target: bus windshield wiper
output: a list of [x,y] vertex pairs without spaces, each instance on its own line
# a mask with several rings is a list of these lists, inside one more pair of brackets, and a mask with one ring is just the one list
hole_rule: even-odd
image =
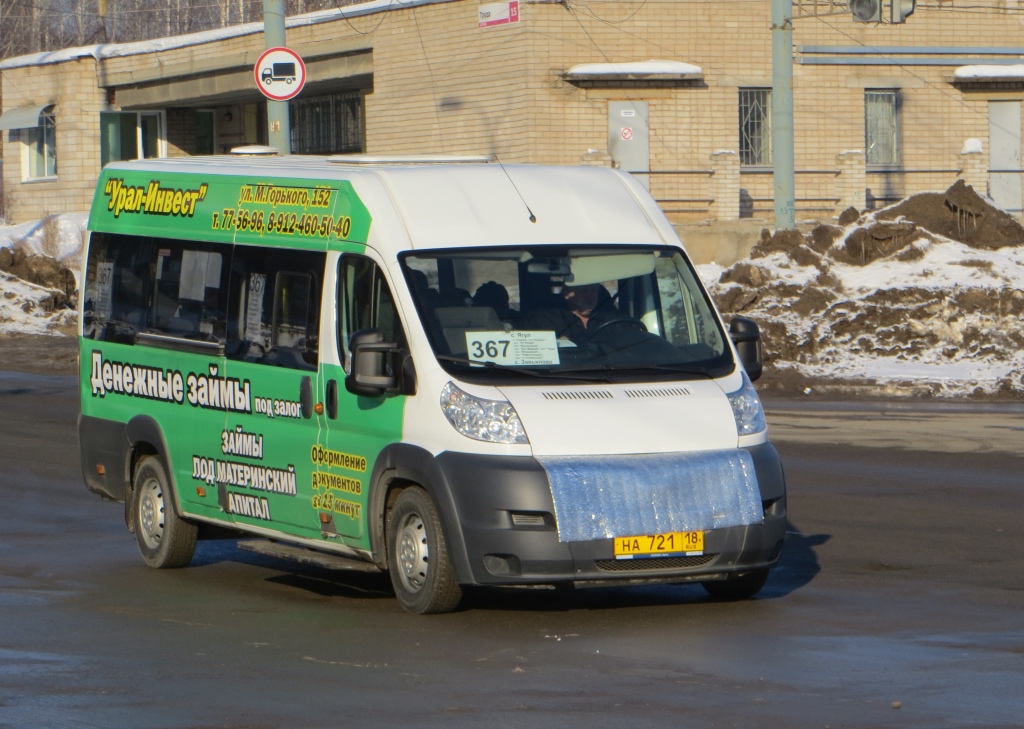
[[664,372],[670,372],[678,374],[693,375],[697,375],[705,377],[709,379],[714,379],[714,377],[708,369],[699,366],[677,365],[651,364],[646,364],[620,368],[622,369],[639,370],[648,370]]
[[666,372],[675,374],[704,376],[709,379],[715,379],[710,371],[704,368],[681,365],[642,364],[628,365],[616,365],[604,364],[597,366],[582,368],[575,370],[562,370],[566,372],[598,372],[624,374],[646,371]]
[[436,355],[439,361],[449,362],[492,370],[506,371],[543,379],[569,379],[587,382],[596,382],[607,383],[611,381],[605,376],[588,376],[560,369],[556,371],[550,370],[539,370],[516,366],[500,364],[492,361],[484,361],[472,360],[468,358],[449,355]]

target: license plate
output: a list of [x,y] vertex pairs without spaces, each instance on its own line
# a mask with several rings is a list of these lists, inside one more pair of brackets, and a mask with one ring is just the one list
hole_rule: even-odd
[[614,552],[616,559],[630,559],[640,557],[673,556],[690,556],[702,554],[704,549],[704,531],[691,531],[689,532],[674,532],[651,535],[620,537],[614,538]]

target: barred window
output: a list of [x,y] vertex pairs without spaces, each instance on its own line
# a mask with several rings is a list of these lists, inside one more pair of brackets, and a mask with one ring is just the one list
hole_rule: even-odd
[[768,88],[740,88],[739,93],[739,152],[741,165],[750,166],[772,165],[772,90]]
[[291,148],[295,154],[324,154],[355,153],[363,151],[363,107],[362,92],[355,90],[314,97],[297,99],[290,102]]
[[899,90],[874,90],[865,90],[865,137],[866,165],[871,166],[898,166],[901,162],[901,147],[900,118],[901,100]]

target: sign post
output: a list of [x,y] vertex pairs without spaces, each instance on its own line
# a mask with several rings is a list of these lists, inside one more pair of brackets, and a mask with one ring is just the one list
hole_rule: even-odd
[[[290,125],[287,100],[294,95],[281,98],[267,94],[263,83],[260,79],[262,62],[267,54],[263,53],[256,65],[255,73],[258,87],[268,98],[267,106],[268,138],[270,146],[277,148],[283,154],[290,154]],[[265,48],[269,51],[275,49],[283,49],[285,45],[285,0],[263,0]],[[305,70],[303,66],[303,84],[305,79]],[[301,83],[297,88],[301,91]]]
[[772,46],[772,148],[774,176],[774,206],[775,228],[779,230],[795,229],[795,176],[793,110],[792,11],[792,0],[771,0],[772,18],[771,34]]

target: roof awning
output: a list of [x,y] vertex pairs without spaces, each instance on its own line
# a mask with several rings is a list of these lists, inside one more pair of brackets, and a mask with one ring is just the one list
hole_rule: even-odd
[[579,64],[571,67],[562,75],[565,80],[576,85],[645,85],[649,84],[666,85],[689,85],[703,80],[702,68],[695,65],[676,61],[650,60],[649,61],[616,63],[595,63]]
[[53,101],[45,104],[20,107],[9,110],[0,115],[0,130],[5,130],[29,128],[38,126],[40,116],[44,109],[53,105]]
[[988,64],[968,65],[957,68],[950,82],[955,85],[963,87],[975,87],[979,89],[1010,88],[1019,89],[1024,82],[1024,64],[1018,63],[1011,64]]

